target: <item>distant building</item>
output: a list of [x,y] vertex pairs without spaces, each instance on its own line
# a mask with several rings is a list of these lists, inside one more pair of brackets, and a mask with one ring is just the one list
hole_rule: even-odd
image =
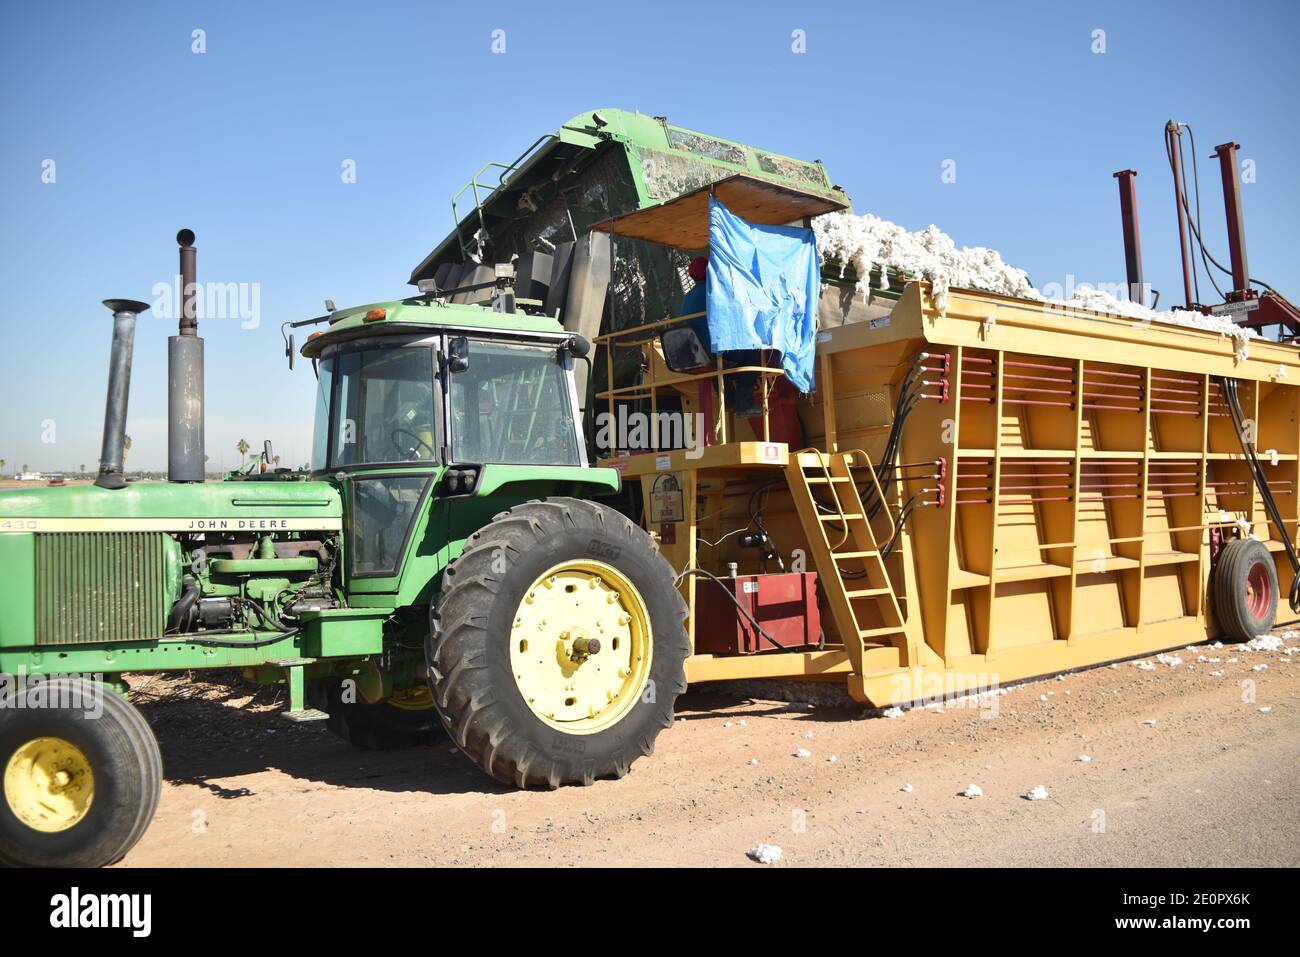
[[46,478],[42,473],[36,472],[26,472],[24,473],[20,473],[15,476],[15,479],[19,481],[42,481]]

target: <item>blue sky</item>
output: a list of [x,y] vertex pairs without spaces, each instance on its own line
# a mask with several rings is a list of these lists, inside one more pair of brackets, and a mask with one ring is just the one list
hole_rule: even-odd
[[[208,445],[212,466],[235,464],[237,439],[272,439],[287,463],[308,458],[314,380],[308,365],[289,373],[282,355],[279,322],[319,315],[326,296],[343,305],[402,295],[410,269],[448,232],[450,197],[483,162],[510,158],[581,110],[613,106],[667,116],[676,124],[823,163],[857,207],[916,229],[935,222],[963,245],[992,245],[1039,284],[1124,280],[1114,170],[1136,168],[1147,278],[1173,303],[1180,287],[1172,191],[1160,134],[1170,116],[1193,125],[1199,146],[1207,242],[1223,262],[1227,255],[1214,145],[1235,139],[1257,171],[1243,195],[1251,274],[1300,299],[1296,225],[1300,221],[1298,7],[1295,3],[786,3],[706,4],[457,3],[65,2],[6,4],[0,16],[0,273],[6,298],[0,324],[0,454],[6,469],[95,467],[111,326],[104,297],[142,297],[174,275],[176,229],[197,232],[199,280],[258,284],[261,325],[247,330],[236,320],[206,320]],[[165,341],[176,323],[145,314],[137,338],[129,431],[135,441],[127,465],[155,469],[165,464]],[[341,182],[341,163],[356,161],[356,183]],[[940,181],[944,160],[956,161],[956,183]],[[506,53],[491,52],[495,29],[505,30]],[[806,53],[791,50],[795,29],[806,31]],[[205,31],[206,53],[191,52],[196,29]],[[1105,30],[1105,53],[1092,53],[1095,30]],[[44,162],[53,159],[56,182],[41,182]]]

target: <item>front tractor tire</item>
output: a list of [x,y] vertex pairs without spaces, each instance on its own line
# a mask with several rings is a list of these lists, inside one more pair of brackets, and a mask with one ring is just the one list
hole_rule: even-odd
[[136,844],[152,820],[161,792],[162,764],[158,743],[143,716],[115,692],[85,680],[59,678],[19,691],[27,700],[0,702],[0,772],[3,776],[3,798],[0,802],[0,865],[40,867],[98,867],[118,861]]
[[454,743],[493,778],[516,786],[550,788],[624,776],[635,759],[652,753],[657,734],[673,723],[675,698],[685,690],[685,662],[690,650],[685,625],[687,608],[675,586],[673,571],[649,535],[619,513],[597,504],[568,497],[527,502],[501,513],[470,537],[461,556],[447,568],[434,614],[427,650],[431,688],[440,717]]

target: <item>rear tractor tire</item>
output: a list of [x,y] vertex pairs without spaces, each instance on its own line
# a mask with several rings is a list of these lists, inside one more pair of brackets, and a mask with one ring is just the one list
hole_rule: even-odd
[[362,750],[394,750],[432,744],[442,736],[442,728],[427,687],[422,685],[415,688],[395,692],[386,699],[372,704],[360,699],[345,702],[343,680],[330,679],[314,685],[313,702],[330,716],[326,725],[337,736]]
[[1279,593],[1279,586],[1274,558],[1262,542],[1254,539],[1241,539],[1230,542],[1220,553],[1214,569],[1213,590],[1214,613],[1226,636],[1246,643],[1257,636],[1269,634],[1275,623]]
[[161,790],[162,764],[158,743],[142,714],[113,691],[85,680],[59,678],[16,693],[25,699],[0,702],[0,772],[3,776],[3,798],[0,802],[0,863],[12,866],[97,867],[118,861],[138,842],[154,816]]
[[647,533],[611,508],[569,497],[528,502],[501,513],[470,537],[461,556],[448,567],[432,619],[428,650],[430,684],[439,714],[453,742],[494,779],[519,786],[552,788],[624,776],[635,759],[652,753],[656,735],[674,721],[674,701],[684,689],[689,642],[685,628],[687,608],[675,586],[673,571]]

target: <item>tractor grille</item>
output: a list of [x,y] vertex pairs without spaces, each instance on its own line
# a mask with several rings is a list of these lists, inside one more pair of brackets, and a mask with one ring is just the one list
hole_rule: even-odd
[[162,533],[139,532],[41,533],[35,536],[35,607],[36,645],[60,645],[156,638],[163,633],[168,610],[166,546],[168,537]]

